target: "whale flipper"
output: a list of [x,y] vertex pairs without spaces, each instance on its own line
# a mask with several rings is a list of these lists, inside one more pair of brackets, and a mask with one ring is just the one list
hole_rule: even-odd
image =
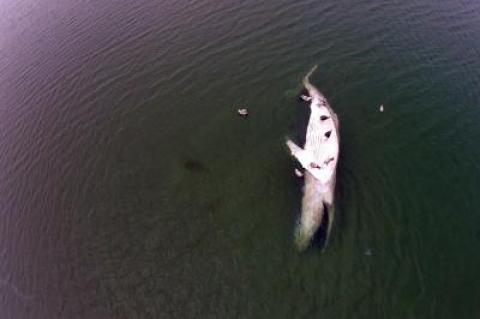
[[313,154],[309,151],[303,149],[292,141],[289,139],[285,142],[289,148],[292,155],[299,161],[303,168],[315,177],[319,179],[319,174],[318,169],[322,167],[317,163]]
[[303,149],[291,140],[289,139],[287,139],[286,144],[288,146],[290,151],[293,156],[296,156],[297,153],[304,151]]
[[289,139],[285,142],[289,148],[291,153],[302,165],[305,169],[308,169],[309,164],[312,162],[313,158],[312,154],[309,152],[303,149],[299,146]]

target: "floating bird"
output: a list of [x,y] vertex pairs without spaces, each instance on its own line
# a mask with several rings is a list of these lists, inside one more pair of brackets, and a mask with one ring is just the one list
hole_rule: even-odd
[[246,118],[247,117],[249,113],[248,114],[248,109],[246,108],[241,108],[237,110],[237,113],[244,118]]
[[298,169],[296,167],[294,171],[296,176],[299,177],[303,177],[303,173]]
[[382,103],[379,108],[380,113],[381,112],[384,112],[384,106]]
[[303,94],[301,95],[300,96],[300,97],[302,100],[307,102],[312,100],[312,98],[313,97],[309,96]]

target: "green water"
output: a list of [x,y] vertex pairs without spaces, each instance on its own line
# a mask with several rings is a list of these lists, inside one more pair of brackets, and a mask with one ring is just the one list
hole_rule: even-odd
[[[480,317],[480,198],[476,193],[480,186],[479,156],[480,4],[474,1],[289,1],[128,1],[122,4],[49,0],[44,4],[8,0],[0,5],[7,19],[0,20],[0,318],[460,318]],[[297,101],[301,79],[314,63],[320,67],[311,79],[329,99],[341,122],[341,152],[337,182],[337,216],[329,247],[323,253],[317,246],[300,255],[293,246],[293,230],[300,207],[301,181],[293,175],[294,164],[284,145],[285,136],[293,136],[301,111]],[[246,121],[237,116],[236,108],[246,106],[251,114]]]

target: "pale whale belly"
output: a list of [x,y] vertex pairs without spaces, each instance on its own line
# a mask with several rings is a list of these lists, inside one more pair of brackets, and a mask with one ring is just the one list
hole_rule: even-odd
[[311,155],[314,163],[315,163],[313,168],[310,162],[307,169],[322,183],[328,183],[332,178],[335,173],[338,159],[339,147],[339,142],[337,129],[333,118],[334,116],[327,107],[323,106],[315,107],[311,106],[312,109],[308,126],[307,125],[306,140],[304,150]]

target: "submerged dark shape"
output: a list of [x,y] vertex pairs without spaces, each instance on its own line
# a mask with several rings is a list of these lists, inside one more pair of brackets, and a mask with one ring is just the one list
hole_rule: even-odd
[[200,161],[192,159],[187,159],[183,164],[184,168],[189,171],[194,172],[202,172],[206,170],[206,169],[203,163]]

